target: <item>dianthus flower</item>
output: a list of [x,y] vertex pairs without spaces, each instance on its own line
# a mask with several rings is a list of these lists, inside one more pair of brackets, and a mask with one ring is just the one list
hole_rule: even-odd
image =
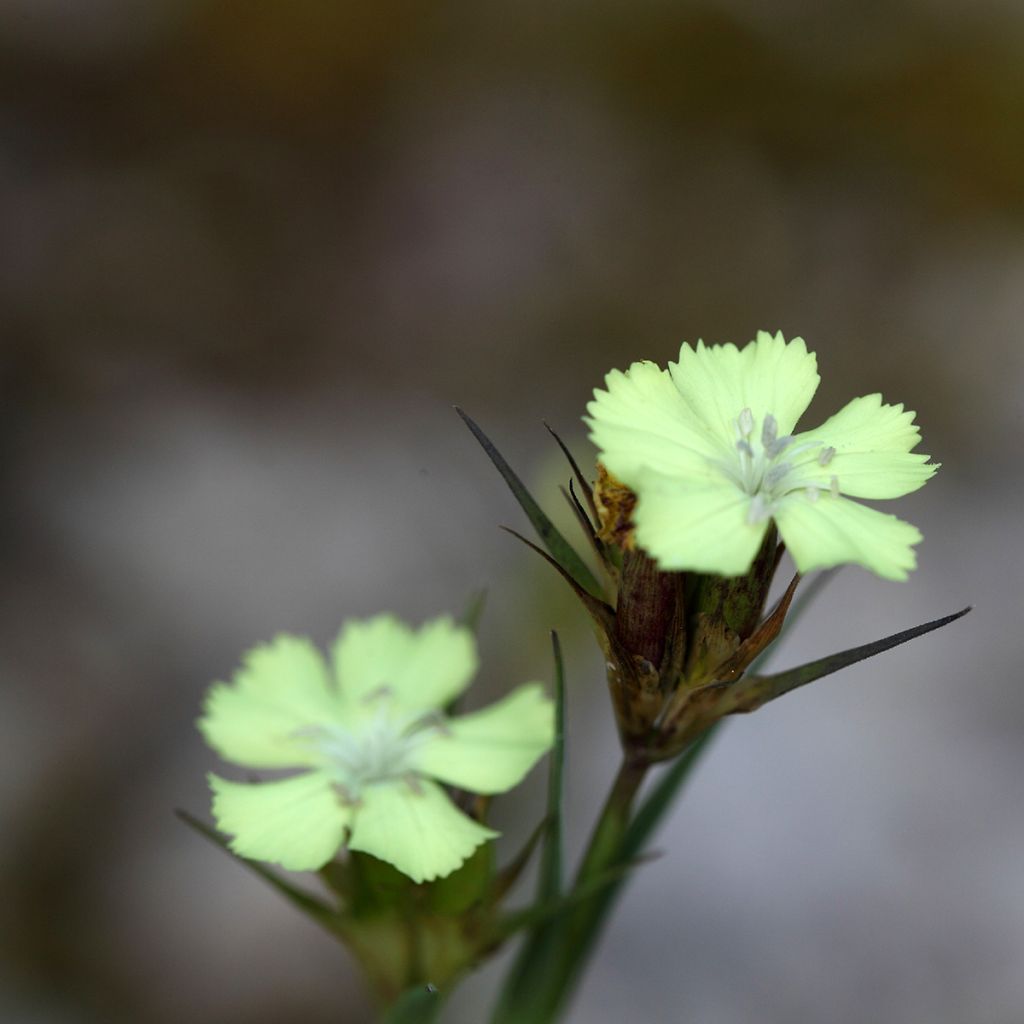
[[741,576],[749,570],[772,520],[800,572],[857,562],[882,577],[904,580],[915,564],[914,546],[922,536],[913,525],[849,499],[892,499],[919,489],[939,467],[913,451],[921,437],[912,412],[884,403],[878,393],[854,399],[816,429],[794,433],[795,425],[812,399],[819,382],[815,357],[799,337],[787,343],[780,334],[761,333],[741,350],[733,345],[682,345],[678,361],[665,370],[650,362],[636,362],[626,372],[612,370],[588,407],[590,435],[607,470],[635,493],[635,542],[664,569]]
[[319,870],[343,847],[373,854],[420,883],[447,875],[461,865],[478,845],[499,834],[457,809],[440,783],[481,794],[499,793],[514,787],[553,743],[553,706],[538,683],[525,684],[497,703],[474,713],[449,717],[444,709],[465,690],[478,665],[471,631],[443,617],[414,630],[387,614],[366,620],[347,623],[333,646],[333,672],[309,639],[284,635],[249,652],[231,684],[215,683],[208,692],[199,726],[208,743],[227,760],[250,769],[300,769],[288,778],[252,783],[233,782],[210,774],[214,817],[236,853],[294,870]]

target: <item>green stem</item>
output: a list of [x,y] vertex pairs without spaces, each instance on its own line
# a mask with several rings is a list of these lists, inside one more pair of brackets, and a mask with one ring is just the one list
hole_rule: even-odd
[[[631,820],[633,803],[650,767],[649,762],[627,755],[623,759],[580,865],[575,883],[577,889],[610,872],[624,869],[622,854],[623,841]],[[561,961],[549,987],[546,1021],[556,1021],[580,979],[584,968],[598,940],[620,886],[615,884],[583,902],[570,916],[561,953]]]
[[647,761],[625,755],[615,778],[578,870],[576,885],[581,884],[615,865],[622,838],[629,823],[634,799],[646,775],[649,765]]

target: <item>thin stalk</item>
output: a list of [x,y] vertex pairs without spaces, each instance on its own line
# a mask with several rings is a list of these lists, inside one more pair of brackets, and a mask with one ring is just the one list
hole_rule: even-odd
[[[577,890],[612,871],[621,869],[623,842],[631,821],[634,801],[650,767],[649,762],[626,755],[622,761],[579,867],[574,886]],[[603,890],[585,901],[569,916],[560,951],[560,961],[550,977],[544,999],[544,1016],[535,1018],[535,1024],[557,1021],[581,976],[585,965],[602,932],[611,896]]]

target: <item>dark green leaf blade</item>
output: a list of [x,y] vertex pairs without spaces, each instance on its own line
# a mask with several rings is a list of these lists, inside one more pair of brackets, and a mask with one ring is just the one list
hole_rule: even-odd
[[503,478],[533,526],[544,545],[558,564],[573,578],[580,587],[595,597],[600,597],[602,590],[596,579],[579,555],[550,520],[500,453],[474,420],[458,406],[456,410]]
[[429,1024],[436,1020],[442,1005],[442,998],[438,989],[432,985],[418,985],[407,990],[383,1016],[380,1024]]
[[545,420],[544,425],[558,445],[568,462],[575,478],[587,502],[594,528],[600,523],[592,486],[582,473],[574,457],[567,446],[551,426]]
[[231,850],[224,836],[186,811],[179,809],[175,811],[177,817],[194,830],[226,853],[233,859],[254,873],[281,894],[300,910],[328,928],[336,930],[339,920],[339,915],[327,905],[311,895],[285,881],[261,863],[242,857]]
[[728,689],[729,713],[740,713],[752,711],[794,690],[858,662],[870,658],[951,623],[966,615],[971,609],[967,607],[957,612],[894,634],[879,640],[834,654],[777,674],[746,677]]
[[486,606],[488,593],[486,588],[482,588],[472,593],[457,620],[459,624],[468,628],[474,635],[478,634],[480,621]]
[[558,898],[562,889],[563,854],[563,824],[562,809],[564,782],[565,742],[565,696],[564,665],[560,641],[557,632],[552,630],[551,634],[555,672],[555,738],[550,757],[547,820],[543,842],[538,882],[538,902],[546,902]]
[[[551,753],[548,793],[548,814],[545,822],[536,900],[532,906],[506,919],[502,937],[508,937],[518,931],[529,928],[530,932],[509,971],[492,1018],[493,1024],[521,1024],[540,1019],[537,1000],[541,999],[541,978],[549,978],[562,938],[563,913],[586,895],[576,890],[566,899],[562,895],[563,849],[563,828],[562,811],[564,780],[565,736],[565,702],[564,663],[558,633],[551,631],[555,670],[555,701],[556,717],[555,740]],[[613,884],[615,877],[601,879],[600,886]]]

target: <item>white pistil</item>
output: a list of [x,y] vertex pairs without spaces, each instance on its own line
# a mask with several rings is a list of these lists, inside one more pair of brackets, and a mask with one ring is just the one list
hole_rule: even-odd
[[741,437],[745,438],[750,436],[754,428],[754,419],[752,411],[748,406],[741,411],[737,421],[737,424]]
[[769,518],[771,514],[771,509],[763,496],[760,492],[753,495],[747,514],[747,522],[752,525],[759,523]]
[[[303,727],[292,734],[307,741],[324,769],[333,777],[333,784],[343,801],[353,805],[358,803],[362,790],[366,785],[406,777],[413,771],[414,753],[428,735],[448,732],[447,724],[439,713],[432,713],[412,720],[407,716],[388,715],[388,708],[381,708],[376,714],[361,721],[352,729],[333,723]],[[377,700],[382,695],[375,693]]]

